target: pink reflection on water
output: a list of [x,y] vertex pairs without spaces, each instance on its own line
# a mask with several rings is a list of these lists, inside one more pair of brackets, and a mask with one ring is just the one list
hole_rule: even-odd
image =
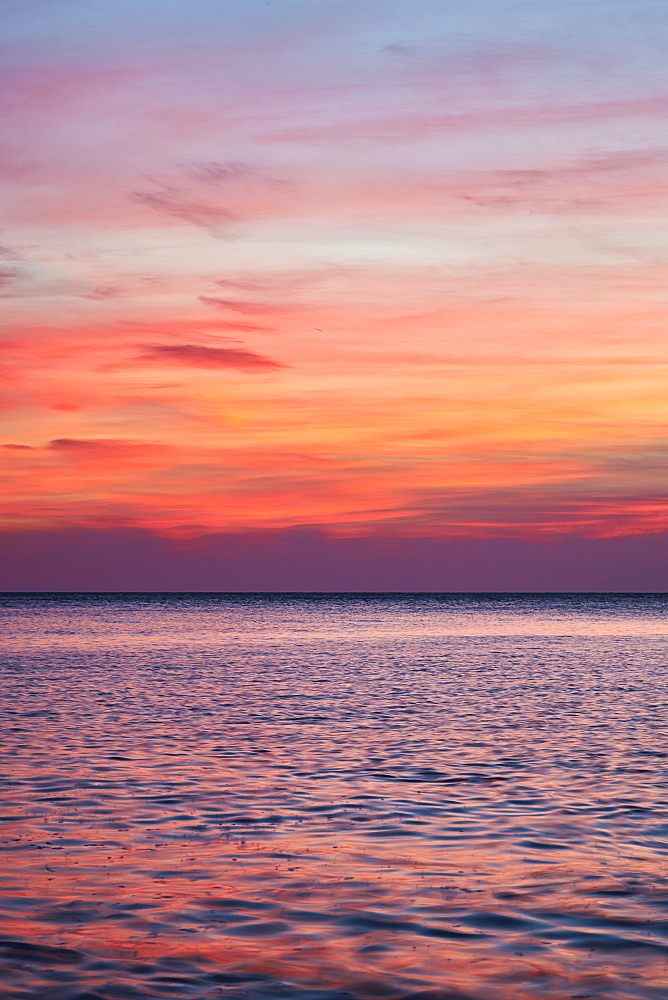
[[[585,641],[568,634],[574,615],[552,613],[555,632],[539,635],[540,618],[508,637],[474,605],[451,611],[463,630],[442,642],[413,636],[416,621],[433,625],[433,609],[416,602],[402,618],[395,605],[352,612],[333,604],[331,620],[317,625],[310,610],[250,605],[248,638],[242,642],[238,605],[149,609],[130,604],[54,607],[32,620],[33,646],[10,662],[2,722],[12,761],[3,805],[0,935],[9,998],[176,996],[269,1000],[278,995],[316,1000],[465,996],[477,1000],[557,1000],[586,995],[661,1000],[668,989],[668,873],[665,868],[666,790],[665,650],[653,605],[640,636],[641,615],[596,615]],[[62,641],[40,656],[38,635],[59,629]],[[637,630],[620,640],[616,627],[631,616]],[[222,640],[221,617],[237,630]]]

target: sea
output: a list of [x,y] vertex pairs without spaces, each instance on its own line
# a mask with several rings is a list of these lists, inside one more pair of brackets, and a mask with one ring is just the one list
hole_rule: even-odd
[[0,811],[0,948],[2,1000],[115,1000],[119,998],[189,998],[193,1000],[578,1000],[586,998],[668,999],[668,594],[0,594],[2,792]]

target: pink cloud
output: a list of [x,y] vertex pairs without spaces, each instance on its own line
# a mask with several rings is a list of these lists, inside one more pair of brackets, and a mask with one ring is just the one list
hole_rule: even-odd
[[403,142],[440,134],[486,130],[521,129],[606,121],[629,118],[664,118],[668,112],[668,96],[656,96],[647,98],[606,101],[586,101],[557,105],[509,106],[481,108],[470,111],[438,114],[415,111],[366,119],[360,114],[343,119],[286,128],[282,130],[268,131],[261,138],[266,142],[300,142],[329,141],[333,143],[352,139],[392,142]]

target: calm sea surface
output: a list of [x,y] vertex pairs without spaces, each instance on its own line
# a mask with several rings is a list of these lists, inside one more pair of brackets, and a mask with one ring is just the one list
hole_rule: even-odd
[[616,997],[667,1000],[668,989],[668,597],[659,595],[165,595],[0,595],[2,682],[0,737],[5,751],[1,808],[0,951],[4,972],[0,997],[48,1000],[143,997],[328,1000],[394,998],[516,1000]]

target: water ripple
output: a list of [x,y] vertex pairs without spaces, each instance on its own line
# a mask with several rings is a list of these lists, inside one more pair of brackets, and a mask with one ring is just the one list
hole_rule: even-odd
[[0,601],[5,699],[0,709],[6,755],[0,814],[0,956],[6,1000],[110,1000],[117,997],[333,1000],[564,1000],[578,997],[661,1000],[668,996],[668,697],[665,680],[668,601],[662,596],[372,596],[5,595]]

